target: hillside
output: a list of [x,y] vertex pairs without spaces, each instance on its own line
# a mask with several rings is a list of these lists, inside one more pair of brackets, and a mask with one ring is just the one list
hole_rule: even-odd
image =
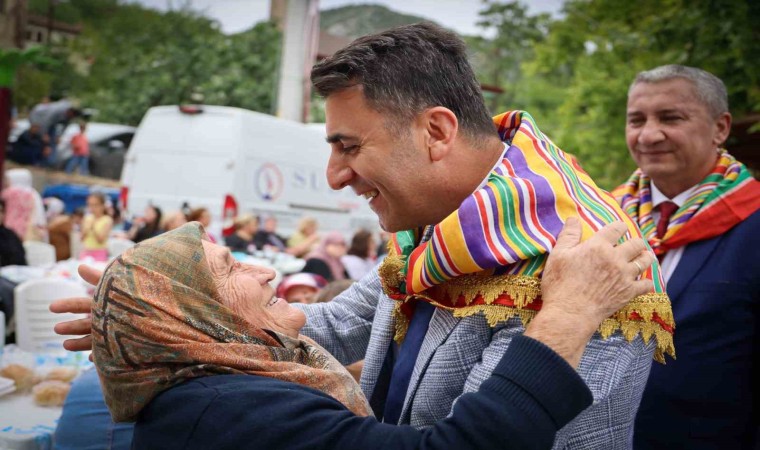
[[320,11],[320,27],[322,31],[335,35],[354,39],[361,36],[378,32],[397,26],[415,23],[429,20],[422,17],[400,13],[381,5],[368,4],[351,5]]

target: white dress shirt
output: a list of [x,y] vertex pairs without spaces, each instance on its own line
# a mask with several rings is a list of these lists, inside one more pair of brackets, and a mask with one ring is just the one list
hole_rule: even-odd
[[[671,201],[676,204],[679,208],[687,201],[698,185],[696,185],[671,199],[664,195],[653,182],[650,184],[653,209],[652,214],[655,225],[659,222],[660,217],[660,213],[657,207],[662,203],[667,201]],[[682,256],[685,247],[679,247],[668,251],[660,263],[664,280],[668,282],[675,270]]]

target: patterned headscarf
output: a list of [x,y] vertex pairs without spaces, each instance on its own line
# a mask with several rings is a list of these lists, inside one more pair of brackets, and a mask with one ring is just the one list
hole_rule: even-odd
[[[508,146],[505,156],[488,176],[486,184],[464,200],[460,207],[438,224],[425,230],[412,230],[396,233],[389,245],[389,255],[378,270],[388,297],[396,300],[396,341],[403,340],[416,301],[426,301],[437,307],[449,310],[458,318],[483,313],[491,326],[517,316],[526,324],[541,309],[540,280],[547,258],[566,219],[576,215],[582,223],[584,240],[608,223],[620,220],[628,226],[626,238],[642,237],[637,225],[624,213],[610,194],[598,188],[573,157],[556,147],[537,127],[532,117],[527,112],[513,111],[494,117],[502,141]],[[670,302],[666,295],[658,264],[654,263],[642,276],[653,280],[654,292],[635,298],[619,312],[602,323],[599,332],[606,338],[619,329],[629,341],[640,334],[646,342],[654,335],[657,344],[655,359],[664,363],[664,354],[675,355],[672,338],[674,326]],[[429,241],[421,242],[423,233],[432,233]]]
[[695,241],[708,239],[724,233],[748,217],[760,208],[760,182],[754,179],[745,166],[726,151],[721,149],[715,168],[698,186],[684,204],[672,216],[664,236],[660,240],[656,234],[656,226],[652,216],[651,179],[639,169],[634,172],[627,182],[616,189],[613,193],[629,216],[637,222],[656,254],[663,254],[672,249],[681,247]]
[[6,204],[5,226],[14,231],[21,240],[47,240],[46,231],[47,222],[41,196],[33,187],[32,175],[29,169],[8,169],[4,175],[8,184],[1,195]]
[[142,409],[159,393],[189,379],[222,374],[248,374],[265,376],[300,384],[325,392],[359,415],[368,415],[370,410],[359,387],[349,374],[329,353],[307,338],[294,339],[256,326],[248,322],[223,305],[207,262],[202,243],[205,234],[201,225],[194,222],[136,245],[111,263],[98,286],[92,310],[94,359],[103,385],[105,400],[115,422],[134,421]]
[[313,251],[306,255],[305,259],[309,259],[314,258],[322,260],[329,268],[334,280],[342,280],[346,278],[345,273],[345,268],[340,259],[333,256],[328,253],[327,248],[329,245],[336,244],[346,244],[345,238],[340,232],[332,231],[326,234],[322,239],[318,247]]

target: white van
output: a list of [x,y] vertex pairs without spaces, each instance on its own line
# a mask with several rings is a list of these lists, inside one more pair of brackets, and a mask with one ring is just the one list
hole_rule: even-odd
[[330,152],[323,133],[298,123],[238,108],[205,106],[163,106],[151,108],[140,123],[128,152],[122,173],[121,201],[130,216],[141,215],[146,205],[156,205],[166,213],[180,209],[185,202],[191,207],[207,207],[215,218],[210,231],[218,236],[221,229],[228,233],[232,218],[241,213],[270,214],[278,218],[278,233],[288,236],[296,229],[298,219],[305,215],[317,217],[321,230],[337,230],[349,236],[359,228],[379,230],[378,220],[364,199],[355,195],[351,189],[333,191],[327,183],[325,172]]

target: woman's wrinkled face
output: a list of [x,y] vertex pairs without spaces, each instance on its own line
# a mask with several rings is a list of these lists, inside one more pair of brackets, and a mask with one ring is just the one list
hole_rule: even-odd
[[286,301],[275,296],[275,289],[268,283],[275,277],[275,273],[272,269],[240,263],[233,258],[228,248],[205,241],[203,241],[203,246],[212,275],[223,304],[255,326],[279,332],[291,337],[297,338],[300,330],[304,325],[306,318],[302,311],[293,307]]

